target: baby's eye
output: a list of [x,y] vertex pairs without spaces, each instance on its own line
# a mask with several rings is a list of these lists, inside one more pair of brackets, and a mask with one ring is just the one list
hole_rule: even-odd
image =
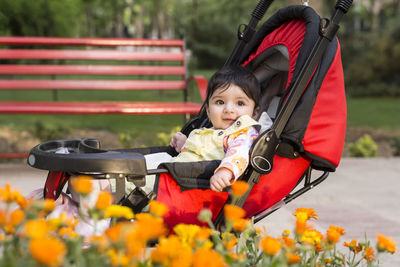
[[224,101],[223,100],[217,100],[214,102],[218,105],[220,105],[224,104]]
[[244,106],[246,104],[242,101],[238,101],[237,105],[238,104],[240,106]]

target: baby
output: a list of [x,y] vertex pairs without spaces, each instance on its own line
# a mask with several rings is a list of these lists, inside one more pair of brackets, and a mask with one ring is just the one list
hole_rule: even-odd
[[233,181],[243,174],[249,162],[249,150],[254,140],[258,135],[259,123],[254,120],[259,114],[260,85],[254,75],[244,67],[240,66],[229,66],[221,69],[212,76],[208,84],[206,101],[205,105],[208,117],[214,127],[210,128],[205,128],[193,130],[190,134],[188,138],[183,134],[179,132],[174,135],[170,144],[180,154],[171,160],[173,162],[185,162],[211,160],[221,160],[221,163],[210,179],[210,186],[212,190],[220,192],[226,187],[231,185]]

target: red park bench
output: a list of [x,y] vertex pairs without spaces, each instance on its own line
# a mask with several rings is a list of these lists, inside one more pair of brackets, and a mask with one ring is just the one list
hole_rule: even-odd
[[[185,57],[185,42],[180,40],[122,39],[100,38],[60,38],[38,37],[0,37],[0,90],[7,90],[13,92],[19,90],[46,90],[53,91],[53,99],[44,101],[16,100],[11,101],[0,99],[0,114],[125,114],[130,115],[141,114],[197,114],[202,104],[188,101],[188,83],[192,80],[196,82],[203,100],[205,98],[207,81],[204,77],[199,76],[187,77],[187,67]],[[173,102],[127,101],[90,101],[90,99],[67,101],[60,99],[56,93],[61,90],[65,91],[80,90],[90,90],[94,94],[101,90],[119,91],[124,90],[179,90],[183,92],[182,100]],[[0,158],[12,158],[25,157],[26,153],[0,153]]]

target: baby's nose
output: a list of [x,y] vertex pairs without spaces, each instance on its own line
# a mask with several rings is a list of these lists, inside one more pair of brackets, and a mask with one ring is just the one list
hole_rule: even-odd
[[233,112],[234,110],[234,106],[232,104],[228,103],[226,103],[224,110],[226,112]]

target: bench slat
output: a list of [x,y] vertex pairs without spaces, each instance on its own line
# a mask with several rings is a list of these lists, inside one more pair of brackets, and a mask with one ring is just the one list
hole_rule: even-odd
[[33,50],[23,49],[16,49],[10,50],[4,49],[0,49],[0,58],[5,59],[51,59],[74,60],[119,60],[124,61],[131,60],[146,61],[184,61],[184,53],[182,52],[177,53],[167,52],[126,51],[108,50],[47,50],[37,49]]
[[185,75],[186,71],[184,66],[127,66],[105,65],[0,65],[0,74],[36,74],[43,75],[47,74],[62,75],[66,74],[69,75],[75,74],[98,75]]
[[197,103],[161,102],[125,102],[121,101],[97,102],[83,102],[79,101],[73,102],[45,102],[41,101],[29,102],[8,102],[0,101],[0,113],[15,114],[133,114],[185,114],[183,113],[197,114],[201,108],[201,104]]
[[0,89],[17,89],[21,90],[38,89],[44,90],[55,89],[78,90],[153,90],[182,90],[186,88],[186,81],[174,81],[160,80],[156,81],[140,80],[0,80]]
[[117,38],[109,39],[111,38],[69,38],[35,37],[0,37],[0,44],[9,45],[41,45],[48,46],[61,45],[84,46],[101,46],[105,47],[126,46],[147,46],[170,47],[184,47],[184,40],[166,40],[144,39]]

